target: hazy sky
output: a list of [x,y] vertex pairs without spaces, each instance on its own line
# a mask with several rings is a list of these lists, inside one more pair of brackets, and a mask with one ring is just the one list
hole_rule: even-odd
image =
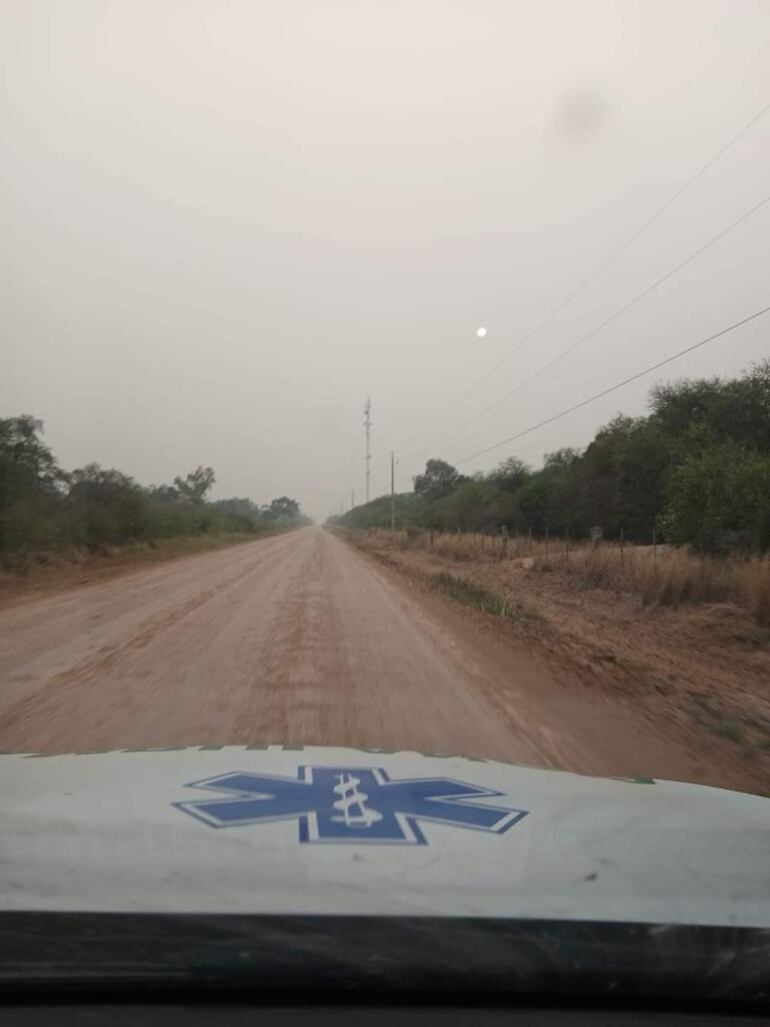
[[[160,483],[203,463],[216,467],[216,496],[247,495],[261,502],[287,492],[318,518],[364,492],[363,403],[372,395],[372,494],[385,491],[389,450],[396,448],[401,488],[432,454],[454,462],[770,303],[770,203],[531,387],[461,432],[456,427],[584,334],[770,192],[770,113],[761,120],[591,286],[458,407],[454,401],[603,260],[770,100],[770,0],[378,0],[0,0],[1,97],[0,417],[28,411],[45,421],[47,439],[66,468],[94,461]],[[548,449],[585,443],[616,411],[643,412],[652,377],[462,468],[490,467],[513,451],[536,464]],[[667,376],[733,373],[770,352],[770,315],[670,367]]]

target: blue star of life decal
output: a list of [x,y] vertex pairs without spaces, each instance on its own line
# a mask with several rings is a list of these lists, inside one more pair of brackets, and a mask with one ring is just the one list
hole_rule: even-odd
[[526,810],[487,805],[476,800],[503,796],[501,792],[445,777],[391,780],[383,768],[302,766],[297,777],[277,776],[251,772],[234,772],[189,783],[186,787],[221,792],[226,797],[178,802],[171,804],[214,828],[235,827],[298,819],[300,843],[428,844],[418,822],[430,822],[498,834],[506,832],[528,814]]

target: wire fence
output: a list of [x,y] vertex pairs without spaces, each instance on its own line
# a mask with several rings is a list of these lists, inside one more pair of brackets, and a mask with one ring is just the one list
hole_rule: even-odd
[[749,610],[759,624],[770,627],[770,555],[738,556],[719,558],[694,552],[688,549],[658,543],[655,532],[651,529],[649,543],[629,542],[623,532],[617,539],[572,540],[567,536],[535,536],[530,533],[521,534],[417,530],[388,531],[383,529],[373,529],[365,534],[373,547],[422,550],[454,563],[506,563],[513,569],[532,572],[562,574],[574,584],[636,594],[647,604],[674,606],[684,603],[734,603]]

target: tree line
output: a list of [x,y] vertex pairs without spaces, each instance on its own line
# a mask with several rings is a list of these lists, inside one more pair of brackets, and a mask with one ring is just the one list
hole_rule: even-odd
[[[770,360],[765,360],[736,378],[684,379],[654,387],[649,398],[649,415],[635,417],[619,415],[601,428],[586,449],[563,448],[545,456],[542,467],[534,469],[512,455],[491,472],[465,475],[443,460],[429,459],[424,472],[413,479],[413,491],[396,496],[397,526],[449,530],[550,533],[575,538],[587,537],[593,527],[601,527],[605,537],[647,543],[653,538],[713,553],[741,550],[760,553],[770,549]],[[390,496],[383,496],[335,520],[350,527],[387,527],[390,522]]]
[[79,546],[92,550],[135,542],[151,542],[178,536],[240,532],[254,534],[270,529],[294,527],[308,522],[296,501],[284,495],[261,507],[246,497],[209,501],[207,497],[216,480],[213,468],[200,466],[169,484],[142,486],[125,473],[93,463],[69,472],[61,468],[49,447],[43,442],[43,423],[29,415],[0,419],[0,558],[6,561],[27,553]]

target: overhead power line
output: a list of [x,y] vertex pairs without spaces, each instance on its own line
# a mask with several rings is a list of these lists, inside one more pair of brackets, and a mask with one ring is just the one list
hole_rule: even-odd
[[750,217],[770,201],[770,193],[685,258],[586,334],[582,336],[519,384],[476,414],[460,424],[459,429],[475,422],[521,391],[543,374],[554,367],[636,304],[650,294],[674,275]]
[[544,316],[539,322],[515,343],[513,347],[479,378],[473,381],[465,391],[449,405],[453,407],[462,403],[476,388],[490,377],[571,302],[590,285],[667,210],[715,164],[758,122],[770,111],[770,102],[746,123],[704,163],[625,240],[585,279]]
[[516,433],[501,441],[476,452],[460,460],[457,464],[463,464],[519,439],[584,407],[663,367],[719,338],[723,337],[740,327],[770,312],[770,306],[766,306],[754,313],[654,364],[595,394],[588,398],[575,404]]
[[572,301],[590,285],[666,211],[757,123],[770,109],[769,102],[686,181],[661,205],[585,279],[571,292],[546,314],[532,329],[519,339],[511,349],[499,359],[497,363],[469,386],[457,402],[462,403],[472,391],[491,376]]

